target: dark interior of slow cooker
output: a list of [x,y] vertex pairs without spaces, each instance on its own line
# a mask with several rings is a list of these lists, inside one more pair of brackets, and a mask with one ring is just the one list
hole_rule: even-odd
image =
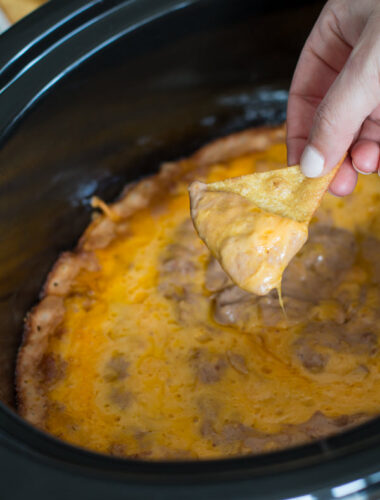
[[36,301],[47,272],[61,251],[72,248],[90,219],[89,200],[94,193],[110,201],[121,191],[124,184],[156,170],[161,162],[186,155],[208,140],[253,125],[278,123],[284,121],[288,86],[300,49],[320,9],[320,3],[303,6],[272,7],[264,2],[239,2],[200,2],[188,8],[185,17],[180,11],[148,24],[114,43],[72,72],[50,90],[15,127],[4,141],[0,156],[0,322],[0,399],[8,405],[14,407],[13,373],[15,357],[21,338],[25,313]]

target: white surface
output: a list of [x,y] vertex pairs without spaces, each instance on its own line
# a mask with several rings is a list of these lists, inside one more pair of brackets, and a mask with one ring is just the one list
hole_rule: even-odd
[[5,30],[9,28],[11,24],[4,12],[0,7],[0,33],[4,32]]

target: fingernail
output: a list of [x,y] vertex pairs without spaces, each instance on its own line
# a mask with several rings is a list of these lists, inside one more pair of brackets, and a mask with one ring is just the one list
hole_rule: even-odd
[[352,165],[355,171],[359,173],[360,174],[365,175],[369,175],[372,173],[370,172],[366,172],[361,170],[357,168],[353,160],[352,161]]
[[312,146],[308,145],[305,149],[301,157],[300,163],[301,169],[304,175],[311,178],[317,177],[321,175],[323,170],[324,164],[324,158],[322,154],[318,150]]

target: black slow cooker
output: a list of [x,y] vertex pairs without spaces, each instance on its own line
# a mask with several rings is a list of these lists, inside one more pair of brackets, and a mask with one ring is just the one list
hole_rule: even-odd
[[380,499],[380,419],[336,436],[309,445],[261,456],[197,462],[147,462],[107,457],[70,446],[30,426],[16,414],[13,381],[14,362],[22,331],[24,315],[37,299],[41,285],[59,252],[72,247],[90,220],[89,200],[94,193],[109,201],[117,195],[124,184],[156,170],[161,162],[184,156],[208,140],[249,126],[284,121],[288,86],[300,49],[322,5],[314,2],[255,0],[53,0],[0,36],[0,322],[0,496],[1,500],[30,498],[63,500],[165,499],[243,499],[296,498],[307,500],[322,498]]

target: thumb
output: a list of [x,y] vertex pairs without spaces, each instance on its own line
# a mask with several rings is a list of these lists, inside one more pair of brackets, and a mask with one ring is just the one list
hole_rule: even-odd
[[380,103],[380,95],[379,72],[377,60],[380,53],[380,36],[373,34],[372,28],[368,24],[357,45],[351,54],[342,70],[329,89],[316,111],[308,141],[300,160],[301,168],[306,177],[318,177],[325,174],[334,167],[350,147],[363,122]]

